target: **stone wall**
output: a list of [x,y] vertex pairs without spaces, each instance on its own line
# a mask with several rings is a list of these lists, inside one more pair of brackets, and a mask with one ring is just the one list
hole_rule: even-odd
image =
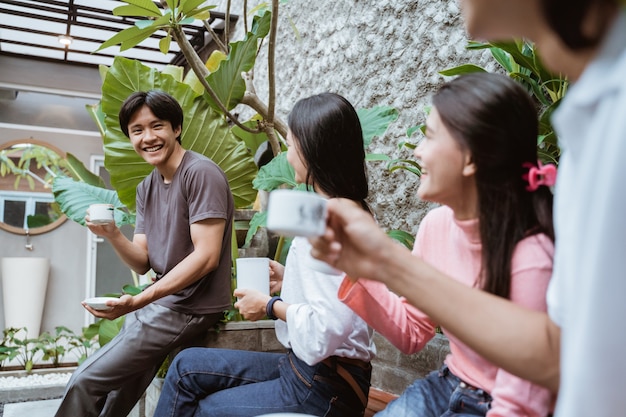
[[[351,101],[356,108],[366,108],[382,105],[395,107],[401,115],[382,138],[376,138],[367,151],[373,153],[382,153],[395,157],[413,158],[409,149],[398,149],[398,143],[406,139],[406,129],[425,121],[425,108],[429,103],[429,97],[445,80],[437,71],[471,61],[492,70],[496,66],[488,51],[469,51],[465,48],[467,41],[457,1],[422,0],[409,2],[394,0],[326,0],[312,1],[290,0],[281,5],[279,16],[279,32],[277,37],[276,66],[277,114],[284,119],[293,105],[298,99],[320,92],[333,91],[343,95]],[[388,172],[383,163],[373,162],[368,164],[371,181],[371,203],[382,226],[414,232],[417,225],[430,205],[421,202],[416,198],[417,179],[414,175],[403,171]],[[267,41],[263,46],[255,70],[255,86],[260,97],[267,102]],[[232,0],[231,12],[240,16],[232,40],[242,39],[243,34],[242,0]],[[218,3],[217,11],[225,10],[226,0]],[[249,109],[241,108],[241,116],[249,117]],[[254,7],[259,1],[249,0],[249,8]],[[416,141],[420,134],[415,134],[412,140]]]
[[425,377],[428,373],[441,367],[446,357],[450,352],[447,338],[439,334],[434,338],[418,353],[408,355],[401,352],[383,337],[376,333],[374,339],[377,350],[377,356],[372,362],[373,369],[371,385],[383,391],[398,395],[402,393],[408,385],[417,379]]

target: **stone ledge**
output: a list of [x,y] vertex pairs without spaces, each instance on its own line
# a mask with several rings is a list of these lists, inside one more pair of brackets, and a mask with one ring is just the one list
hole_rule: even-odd
[[[0,389],[0,403],[10,403],[61,398],[65,389],[65,384],[54,384],[52,385],[39,385],[24,387],[24,386],[12,388],[8,388]],[[36,369],[28,373],[25,371],[6,371],[0,372],[0,377],[24,377],[30,375],[43,375],[51,373],[72,373],[77,367],[59,367],[57,368]]]

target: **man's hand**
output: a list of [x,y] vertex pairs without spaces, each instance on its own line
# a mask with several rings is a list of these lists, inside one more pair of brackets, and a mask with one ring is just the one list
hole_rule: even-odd
[[111,320],[113,320],[137,309],[134,305],[134,297],[130,295],[124,295],[117,300],[111,300],[106,302],[107,306],[110,306],[111,308],[107,310],[96,310],[92,308],[84,302],[82,302],[83,307],[96,317]]

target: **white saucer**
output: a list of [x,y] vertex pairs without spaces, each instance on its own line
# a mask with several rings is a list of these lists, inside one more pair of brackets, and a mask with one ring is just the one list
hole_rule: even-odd
[[89,221],[91,222],[91,223],[99,225],[109,224],[114,222],[114,220],[112,219],[94,219]]
[[110,300],[118,300],[118,298],[112,297],[95,297],[93,298],[89,298],[84,300],[84,302],[92,308],[96,310],[107,310],[111,309],[111,306],[106,305],[106,302]]

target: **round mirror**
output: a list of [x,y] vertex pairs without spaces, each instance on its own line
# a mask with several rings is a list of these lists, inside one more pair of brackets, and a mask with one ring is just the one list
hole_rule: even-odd
[[61,225],[67,219],[54,200],[51,188],[54,177],[63,172],[65,153],[53,146],[44,142],[33,139],[21,139],[8,142],[0,145],[0,229],[17,234],[27,234],[34,235],[48,232]]

